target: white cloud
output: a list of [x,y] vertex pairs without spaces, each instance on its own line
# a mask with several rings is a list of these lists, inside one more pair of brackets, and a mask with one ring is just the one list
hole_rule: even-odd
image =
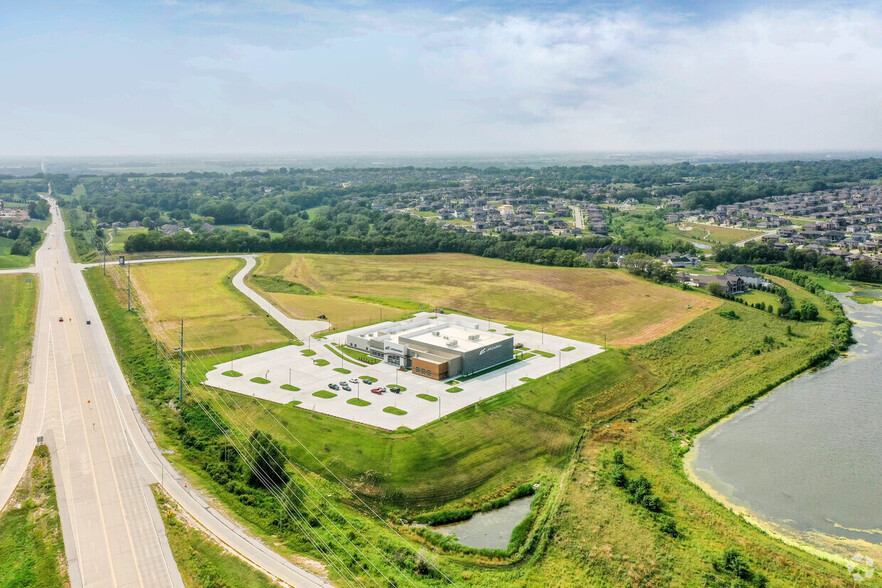
[[212,152],[570,150],[849,150],[882,148],[882,15],[877,11],[845,8],[757,9],[706,22],[635,10],[592,14],[500,15],[465,11],[442,15],[422,8],[382,13],[372,9],[326,10],[282,0],[246,4],[207,2],[197,5],[201,15],[218,19],[203,27],[189,17],[179,30],[151,22],[149,44],[137,22],[103,36],[46,33],[42,38],[0,40],[0,67],[7,71],[8,90],[0,95],[0,108],[11,112],[27,103],[27,116],[5,120],[0,135],[0,153],[143,153],[157,150]]

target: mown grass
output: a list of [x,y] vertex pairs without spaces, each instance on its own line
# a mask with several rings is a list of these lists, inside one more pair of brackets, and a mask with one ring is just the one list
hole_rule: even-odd
[[35,450],[26,474],[19,483],[10,500],[8,508],[0,515],[0,587],[17,588],[37,587],[46,588],[69,586],[67,566],[48,448],[41,444]]
[[325,313],[336,329],[400,318],[420,308],[446,308],[474,316],[536,330],[542,327],[549,333],[592,342],[604,341],[604,334],[611,345],[621,346],[644,342],[671,332],[719,303],[715,299],[643,281],[622,271],[548,267],[515,263],[460,254],[443,254],[396,256],[367,256],[274,254],[262,256],[254,273],[275,276],[306,285],[319,296],[300,296],[267,292],[267,296],[293,317],[312,318]]
[[107,236],[105,241],[108,252],[116,255],[125,253],[124,247],[126,239],[133,235],[148,232],[148,228],[142,227],[132,228],[126,227],[116,230],[110,229],[106,229]]
[[[672,225],[668,225],[668,231],[675,236],[688,240],[711,244],[728,244],[754,237],[764,233],[760,231],[694,223],[679,223]],[[679,226],[685,226],[692,227],[692,230],[680,230]]]
[[821,285],[826,290],[838,293],[843,293],[851,291],[852,289],[849,285],[845,284],[828,277],[814,274],[813,279]]
[[204,536],[199,530],[184,522],[178,508],[158,486],[154,485],[153,492],[161,513],[170,547],[185,585],[191,587],[232,586],[246,588],[270,588],[278,585],[267,577]]
[[11,446],[20,423],[27,387],[29,363],[34,330],[37,290],[37,276],[27,275],[1,275],[0,280],[0,420],[0,464],[2,464]]

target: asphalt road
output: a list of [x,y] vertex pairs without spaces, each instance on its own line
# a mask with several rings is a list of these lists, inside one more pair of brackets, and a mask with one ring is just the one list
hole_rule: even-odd
[[58,208],[51,202],[53,221],[36,256],[36,270],[40,277],[39,305],[26,406],[18,438],[0,474],[0,505],[5,505],[26,468],[39,435],[50,447],[72,586],[183,586],[149,484],[161,481],[165,489],[203,529],[243,559],[286,584],[294,586],[329,586],[325,581],[279,556],[216,510],[174,471],[159,451],[138,412],[79,268],[71,262],[64,236],[64,228]]

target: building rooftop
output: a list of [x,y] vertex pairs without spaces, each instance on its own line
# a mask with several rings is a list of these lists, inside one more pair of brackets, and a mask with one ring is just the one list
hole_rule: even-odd
[[502,342],[510,337],[489,332],[477,330],[457,325],[440,323],[429,327],[421,326],[409,331],[404,331],[397,334],[399,339],[404,338],[419,343],[430,345],[446,347],[452,351],[469,352],[497,342]]

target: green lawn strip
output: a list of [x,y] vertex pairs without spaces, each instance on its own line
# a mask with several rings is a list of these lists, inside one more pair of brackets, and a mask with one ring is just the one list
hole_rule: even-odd
[[269,384],[270,382],[271,381],[262,377],[255,377],[250,379],[251,382],[261,384]]
[[875,297],[871,296],[857,295],[850,295],[848,297],[860,304],[870,304],[877,301],[880,301],[880,298]]
[[406,411],[399,409],[395,407],[384,407],[383,412],[399,416],[406,415],[407,413]]
[[351,370],[350,370],[343,368],[333,368],[334,371],[344,374],[351,374]]
[[288,404],[292,406],[296,406],[302,404],[302,401],[294,400],[292,402],[291,400]]
[[222,372],[222,375],[229,377],[241,377],[243,374],[239,372],[232,370],[229,370]]
[[339,352],[351,359],[366,365],[371,365],[380,363],[380,359],[371,356],[359,350],[343,345],[335,345],[335,349]]
[[26,473],[19,482],[4,512],[0,513],[0,587],[60,587],[69,585],[63,540],[48,447],[40,444],[35,450]]
[[539,355],[546,358],[552,358],[556,356],[556,354],[535,349],[531,352],[536,355]]
[[35,321],[37,290],[37,275],[7,275],[0,277],[0,336],[0,419],[0,463],[2,463],[12,446],[12,442],[18,430],[24,405],[28,381],[28,374]]
[[316,359],[318,360],[314,360],[314,365],[322,367],[329,365],[330,365],[330,361],[323,359]]
[[245,588],[270,588],[278,585],[245,562],[230,553],[195,528],[183,522],[187,517],[180,516],[179,507],[169,499],[158,485],[153,485],[152,489],[162,517],[168,541],[176,563],[186,586],[233,586]]
[[312,396],[320,398],[329,399],[333,398],[337,396],[335,393],[324,390],[320,390],[313,393]]
[[300,350],[300,352],[303,356],[310,357],[314,356],[316,355],[316,351],[311,349],[307,349],[305,350]]
[[452,388],[448,388],[445,390],[449,393],[457,393],[462,391],[463,389],[459,387],[450,387]]
[[562,349],[560,350],[563,352],[567,352],[572,351],[576,348],[573,346],[569,346]]
[[520,381],[524,382],[528,382],[533,381],[533,378],[530,378],[525,376],[520,378]]
[[422,393],[416,395],[416,397],[432,402],[437,402],[438,398],[434,396],[428,394]]
[[357,398],[351,398],[347,400],[347,404],[349,404],[362,407],[367,406],[369,406],[371,403],[365,400]]
[[311,295],[316,293],[310,288],[302,284],[288,281],[279,276],[271,276],[259,274],[253,274],[249,276],[249,281],[256,285],[260,289],[266,292],[283,293],[302,295]]
[[324,346],[335,355],[343,360],[360,367],[366,367],[367,364],[356,360],[352,358],[345,354],[345,347],[338,348],[331,344],[325,344]]
[[851,291],[853,288],[846,284],[834,280],[825,276],[814,274],[812,274],[812,278],[826,290],[838,293],[845,293]]
[[301,389],[292,385],[286,384],[284,384],[279,387],[287,391],[297,392]]
[[516,359],[521,360],[521,361],[529,359],[536,356],[536,354],[532,352],[527,352],[523,353],[520,353],[516,354]]

